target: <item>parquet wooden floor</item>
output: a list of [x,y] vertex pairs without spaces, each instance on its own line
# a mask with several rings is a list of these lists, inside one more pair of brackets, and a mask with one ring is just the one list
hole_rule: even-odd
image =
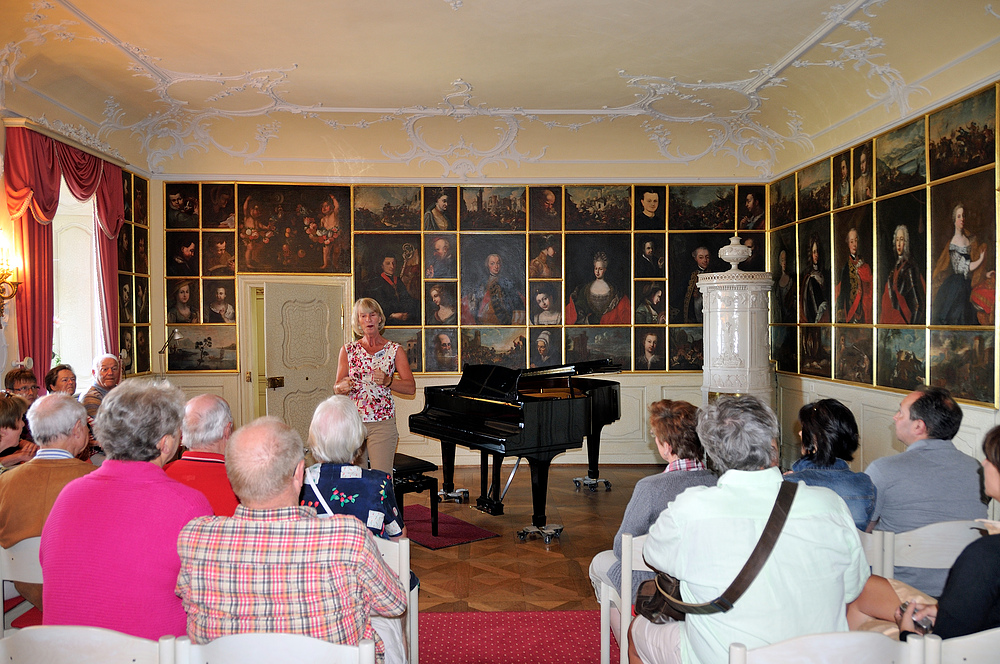
[[[597,552],[610,548],[636,481],[662,469],[655,466],[602,466],[601,475],[612,482],[612,491],[606,492],[602,486],[595,492],[575,489],[572,479],[586,474],[585,466],[551,466],[546,511],[548,524],[563,524],[561,537],[547,545],[540,539],[518,540],[515,533],[531,523],[530,473],[526,461],[518,471],[504,501],[505,515],[493,516],[480,512],[468,504],[440,503],[441,513],[451,515],[497,533],[499,537],[433,551],[415,544],[411,548],[411,567],[421,579],[420,610],[434,612],[562,610],[591,610],[599,607],[588,576],[589,562]],[[456,467],[455,486],[469,488],[472,505],[479,494],[479,466]],[[428,504],[428,493],[405,495],[405,504]],[[509,472],[505,466],[504,481]]]

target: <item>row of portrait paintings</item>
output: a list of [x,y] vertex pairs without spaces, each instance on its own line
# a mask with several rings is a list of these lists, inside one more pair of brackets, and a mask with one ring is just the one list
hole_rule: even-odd
[[165,188],[165,224],[167,229],[207,229],[270,230],[281,236],[288,225],[323,236],[330,232],[371,231],[563,231],[696,230],[765,230],[765,185],[676,185],[484,186],[438,187],[361,185],[349,186],[277,185],[198,183],[166,183]]
[[[993,326],[995,318],[996,278],[996,217],[995,172],[992,168],[923,189],[918,189],[772,231],[770,251],[773,270],[772,323],[826,323],[957,326]],[[928,190],[930,218],[928,225]]]
[[996,90],[992,87],[925,117],[897,128],[876,139],[809,166],[770,185],[770,228],[775,229],[798,220],[802,220],[925,184],[983,167],[995,161],[996,139]]
[[871,328],[774,325],[771,329],[772,356],[777,361],[777,370],[910,391],[920,385],[942,386],[947,388],[958,398],[987,403],[994,403],[995,336],[993,330],[932,330],[909,328]]
[[516,369],[528,367],[535,368],[606,358],[621,365],[623,370],[646,371],[699,371],[703,364],[703,339],[701,327],[659,327],[634,328],[575,328],[566,332],[564,341],[562,328],[553,327],[531,328],[483,328],[428,327],[424,329],[386,328],[383,336],[403,346],[413,372],[456,372],[463,364],[494,364]]
[[236,234],[232,232],[171,231],[166,233],[165,244],[165,270],[167,277],[219,277],[235,275],[236,261],[234,253],[236,242]]
[[122,170],[123,198],[123,209],[125,221],[148,227],[148,203],[149,181],[126,170]]
[[[357,297],[372,297],[382,306],[388,325],[561,325],[701,324],[701,294],[697,287],[698,276],[730,267],[718,258],[718,249],[729,244],[729,233],[623,234],[565,235],[565,246],[544,244],[536,257],[525,261],[525,235],[444,235],[425,238],[426,248],[434,251],[424,265],[419,257],[420,235],[399,234],[358,234],[355,238],[354,286]],[[752,256],[742,265],[747,271],[764,270],[764,232],[743,233],[743,244],[752,248]],[[452,241],[460,248],[459,259],[455,257]],[[544,280],[562,274],[563,281]],[[448,278],[461,272],[460,282]]]

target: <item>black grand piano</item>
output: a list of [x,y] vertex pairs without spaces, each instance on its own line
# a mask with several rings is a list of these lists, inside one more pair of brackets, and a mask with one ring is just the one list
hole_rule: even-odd
[[[489,514],[502,514],[501,467],[504,456],[527,457],[530,466],[533,504],[532,526],[518,533],[522,540],[529,533],[541,534],[548,542],[561,531],[561,527],[546,527],[545,508],[549,465],[553,458],[564,451],[581,447],[586,435],[588,442],[588,479],[597,482],[601,427],[620,419],[620,391],[618,382],[581,376],[620,371],[620,366],[605,359],[552,367],[518,370],[492,365],[465,365],[458,385],[425,387],[425,409],[409,417],[410,432],[441,439],[443,464],[443,491],[454,492],[455,445],[481,450],[481,493],[476,506]],[[493,458],[492,482],[488,486],[490,454]]]

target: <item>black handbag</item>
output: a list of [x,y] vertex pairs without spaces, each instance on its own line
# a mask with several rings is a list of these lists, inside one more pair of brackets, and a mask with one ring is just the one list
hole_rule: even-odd
[[683,621],[688,613],[700,615],[729,611],[754,580],[770,555],[784,525],[798,487],[797,482],[782,482],[773,508],[758,543],[743,568],[727,589],[717,598],[709,602],[695,604],[684,602],[681,596],[679,580],[646,564],[656,572],[656,577],[639,585],[635,604],[636,612],[654,624],[662,624],[671,621]]

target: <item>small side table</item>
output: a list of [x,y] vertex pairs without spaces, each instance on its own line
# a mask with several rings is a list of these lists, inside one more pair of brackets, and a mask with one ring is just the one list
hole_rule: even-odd
[[438,533],[438,478],[431,476],[424,475],[438,470],[438,466],[428,461],[397,452],[394,457],[393,468],[393,478],[395,499],[401,511],[403,507],[403,494],[414,492],[419,493],[427,489],[430,493],[431,527],[432,535],[436,537]]

